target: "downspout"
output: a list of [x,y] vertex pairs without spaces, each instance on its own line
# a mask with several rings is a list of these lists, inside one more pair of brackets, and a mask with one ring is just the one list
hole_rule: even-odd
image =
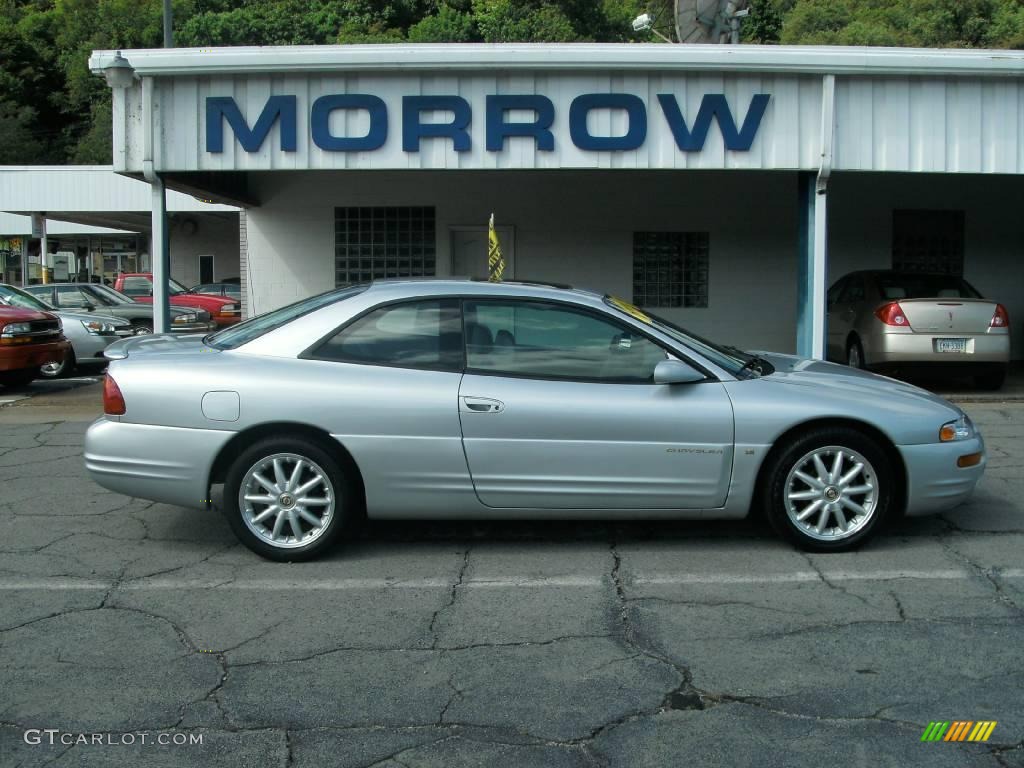
[[152,76],[142,77],[142,122],[143,134],[142,161],[143,177],[151,185],[151,266],[153,278],[153,333],[167,333],[169,329],[169,247],[166,208],[166,194],[163,180],[156,171],[154,160],[154,84]]
[[812,332],[812,357],[824,360],[826,352],[826,303],[828,260],[827,203],[828,189],[833,163],[835,123],[835,75],[829,73],[823,77],[822,92],[821,156],[815,187],[813,257],[811,302]]

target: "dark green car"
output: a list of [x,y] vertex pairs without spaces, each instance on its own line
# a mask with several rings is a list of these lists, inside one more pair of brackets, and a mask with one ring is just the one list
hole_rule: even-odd
[[[108,286],[90,283],[54,283],[28,286],[23,289],[62,310],[93,311],[122,318],[131,322],[137,334],[151,333],[153,326],[153,305],[137,302]],[[172,333],[208,333],[217,329],[207,310],[185,307],[170,307],[171,324],[170,329]]]

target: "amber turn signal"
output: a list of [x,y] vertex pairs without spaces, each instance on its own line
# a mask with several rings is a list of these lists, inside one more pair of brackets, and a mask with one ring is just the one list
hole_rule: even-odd
[[961,456],[957,459],[957,466],[963,468],[975,466],[980,463],[983,455],[981,452],[974,453]]

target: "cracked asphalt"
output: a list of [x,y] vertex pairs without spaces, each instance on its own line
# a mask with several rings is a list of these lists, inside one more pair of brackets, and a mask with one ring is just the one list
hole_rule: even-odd
[[[793,551],[756,523],[594,524],[543,523],[374,524],[327,560],[306,564],[270,564],[237,544],[220,514],[150,503],[106,492],[88,481],[81,462],[83,432],[100,409],[98,384],[34,384],[34,396],[0,406],[0,475],[4,532],[0,545],[0,766],[513,766],[517,768],[575,766],[1024,766],[1024,458],[1024,403],[976,403],[965,406],[987,438],[992,464],[971,503],[941,517],[899,522],[861,552],[820,557]],[[931,720],[998,720],[988,743],[920,743],[921,733]],[[61,734],[99,734],[103,744],[26,744],[25,729],[58,729]],[[122,744],[123,734],[175,733],[203,738],[200,745]]]

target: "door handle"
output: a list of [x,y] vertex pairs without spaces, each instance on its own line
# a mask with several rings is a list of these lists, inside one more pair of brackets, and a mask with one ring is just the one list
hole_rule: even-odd
[[504,404],[500,401],[495,399],[469,396],[461,397],[462,411],[472,413],[496,413],[501,412],[504,408]]

